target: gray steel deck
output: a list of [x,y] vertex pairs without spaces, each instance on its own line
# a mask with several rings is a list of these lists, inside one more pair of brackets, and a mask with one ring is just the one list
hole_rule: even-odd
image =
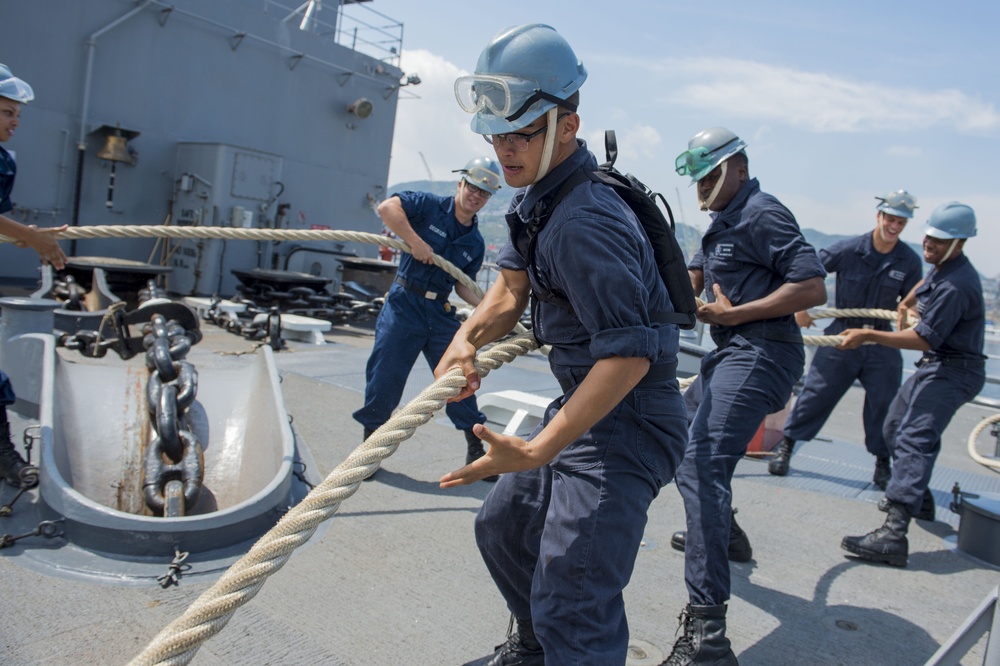
[[[853,388],[820,438],[797,449],[788,478],[769,477],[764,461],[748,458],[740,463],[734,483],[735,504],[755,550],[753,562],[732,565],[733,587],[728,630],[742,665],[923,664],[1000,581],[1000,570],[953,549],[956,519],[944,508],[952,482],[959,478],[963,488],[997,489],[999,475],[973,462],[964,452],[967,433],[989,410],[966,406],[951,424],[932,484],[939,504],[938,523],[914,522],[910,532],[910,566],[905,569],[861,564],[838,548],[842,535],[867,533],[883,520],[870,487],[871,460],[861,445],[860,392]],[[298,551],[196,656],[192,664],[281,664],[424,665],[459,664],[485,654],[503,638],[509,616],[475,549],[471,521],[490,487],[484,483],[452,490],[439,490],[436,479],[464,461],[464,440],[441,415],[423,427],[386,462],[374,481],[363,484],[321,532]],[[57,541],[27,540],[0,552],[0,588],[6,612],[0,627],[4,664],[126,663],[215,580],[192,569],[176,588],[130,587],[83,582],[24,566],[29,549],[66,547]],[[361,403],[370,330],[336,329],[323,348],[294,342],[277,359],[284,397],[297,436],[307,444],[321,475],[329,472],[360,442],[361,428],[349,416]],[[632,581],[625,592],[635,652],[629,665],[659,664],[674,642],[677,614],[686,602],[682,554],[669,548],[670,533],[683,527],[683,507],[676,489],[669,485],[654,503]],[[482,392],[516,389],[554,396],[559,392],[540,355],[528,355],[486,377]],[[232,350],[249,348],[251,343],[207,327],[204,345]],[[417,364],[406,392],[407,401],[431,381],[430,371]],[[961,663],[982,664],[985,639]],[[0,519],[0,530],[8,531],[24,507],[19,503],[12,518]],[[0,490],[4,502],[13,494],[6,486]]]

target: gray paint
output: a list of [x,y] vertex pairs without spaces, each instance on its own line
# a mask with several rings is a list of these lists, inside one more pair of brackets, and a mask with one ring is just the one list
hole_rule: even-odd
[[[286,225],[294,230],[322,224],[335,229],[377,231],[381,229],[371,203],[384,197],[401,71],[397,66],[399,45],[380,59],[338,44],[331,35],[298,30],[298,20],[281,21],[288,9],[264,0],[177,0],[173,2],[118,0],[8,0],[4,8],[4,42],[0,60],[33,86],[37,98],[22,109],[20,128],[5,147],[16,152],[19,173],[13,196],[17,220],[42,226],[72,224],[79,143],[83,148],[78,221],[80,225],[161,224],[178,215],[171,205],[184,165],[181,144],[212,144],[275,156],[284,192],[276,199],[280,186],[265,182],[252,197],[258,206],[256,226],[274,225],[278,205],[287,204]],[[155,240],[149,239],[77,240],[74,254],[150,261]],[[127,135],[136,163],[117,162],[113,208],[106,207],[111,162],[95,157],[104,145],[102,130],[118,127]],[[5,245],[0,247],[0,282],[37,283],[37,257]],[[373,113],[363,120],[347,111],[350,104],[363,96],[373,102]],[[323,6],[327,19],[337,16],[337,3],[328,1]],[[373,246],[348,247],[364,256],[374,256]],[[229,222],[231,210],[220,210],[214,220]],[[315,244],[317,248],[338,249],[333,242]],[[217,203],[226,209],[234,205],[229,199]],[[304,266],[315,262],[301,256]]]

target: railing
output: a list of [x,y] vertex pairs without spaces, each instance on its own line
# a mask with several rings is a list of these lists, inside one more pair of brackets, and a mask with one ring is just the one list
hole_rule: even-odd
[[398,67],[402,48],[403,24],[369,7],[367,3],[336,0],[309,0],[297,5],[275,0],[264,0],[265,11],[271,15],[280,16],[283,21],[294,25],[303,30],[313,32],[320,36],[330,36],[338,44]]
[[983,663],[984,666],[1000,666],[1000,615],[997,611],[999,587],[992,591],[955,632],[949,640],[926,662],[925,666],[957,666],[961,660],[985,633],[989,632]]

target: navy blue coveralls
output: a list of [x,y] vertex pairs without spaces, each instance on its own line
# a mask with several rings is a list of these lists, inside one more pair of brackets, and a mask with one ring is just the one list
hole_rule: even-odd
[[[557,293],[569,300],[569,306],[537,301],[535,334],[542,343],[550,344],[549,365],[565,394],[549,405],[538,431],[551,421],[599,359],[614,357],[647,357],[652,364],[646,376],[613,410],[542,468],[502,475],[486,499],[476,519],[476,537],[484,561],[513,615],[530,621],[545,652],[545,664],[622,664],[626,661],[629,633],[621,592],[629,580],[646,523],[648,507],[661,488],[671,480],[684,450],[686,416],[675,373],[680,333],[675,325],[654,323],[649,313],[674,311],[644,233],[626,204],[609,187],[588,181],[570,191],[538,234],[534,253],[536,270],[528,270],[534,294]],[[596,159],[581,141],[577,151],[531,188],[516,193],[507,217],[512,239],[499,253],[500,268],[525,271],[527,262],[517,247],[536,202],[550,195],[578,168],[596,169]]]
[[[402,253],[395,283],[389,289],[383,308],[376,321],[375,342],[366,367],[365,405],[353,413],[353,417],[367,429],[374,430],[388,421],[401,399],[408,376],[421,351],[433,371],[461,325],[447,299],[457,280],[439,267],[415,261],[410,253]],[[464,226],[456,219],[454,196],[440,196],[425,192],[404,191],[396,194],[412,228],[438,255],[454,264],[474,281],[485,257],[485,244],[474,217],[471,226]],[[446,404],[446,413],[457,429],[467,431],[475,424],[485,422],[486,418],[479,410],[475,395],[461,401]]]
[[[13,158],[4,148],[0,147],[0,215],[7,214],[13,207],[10,196],[12,191],[16,175],[16,164]],[[0,407],[5,407],[14,403],[16,398],[10,379],[4,372],[0,369]]]
[[[811,441],[824,425],[839,401],[855,380],[859,380],[866,391],[863,412],[866,448],[873,456],[886,458],[890,455],[882,432],[886,414],[902,379],[902,355],[898,349],[880,345],[865,345],[853,350],[842,350],[835,347],[819,347],[816,351],[801,392],[785,424],[784,436],[796,441]],[[836,273],[835,307],[877,309],[896,311],[900,299],[906,296],[922,277],[922,261],[906,243],[898,242],[891,251],[883,254],[875,249],[871,232],[857,237],[840,241],[817,253],[827,273]],[[836,335],[849,328],[868,328],[891,331],[891,321],[874,318],[836,318],[824,331],[826,335]]]
[[[700,396],[689,429],[689,443],[677,475],[677,484],[685,504],[687,528],[685,560],[685,578],[692,605],[717,605],[729,600],[730,576],[727,556],[731,518],[731,479],[736,466],[766,415],[784,407],[805,364],[801,333],[792,315],[731,327],[711,326],[711,335],[718,347],[703,358],[698,378],[687,391]],[[734,305],[761,299],[788,282],[799,282],[826,275],[813,247],[806,242],[792,213],[772,196],[762,192],[756,179],[746,181],[724,211],[711,213],[712,221],[702,240],[702,248],[688,265],[691,270],[703,270],[705,294],[713,302],[713,286],[716,282]]]
[[973,398],[981,391],[985,382],[985,359],[983,355],[985,312],[981,282],[977,272],[967,257],[963,254],[933,269],[916,292],[920,320],[914,329],[932,348],[917,362],[917,370],[902,386],[891,404],[884,428],[885,438],[893,457],[892,476],[885,493],[887,499],[905,505],[912,514],[919,510],[941,447],[941,436],[959,407]]

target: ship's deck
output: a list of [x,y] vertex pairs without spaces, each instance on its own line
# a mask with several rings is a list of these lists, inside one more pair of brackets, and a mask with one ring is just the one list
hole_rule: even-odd
[[[1000,569],[954,549],[957,518],[945,508],[955,479],[966,489],[1000,492],[1000,476],[972,461],[965,452],[968,433],[991,410],[964,406],[949,428],[932,483],[939,505],[937,523],[914,522],[910,531],[910,564],[904,569],[864,564],[846,557],[839,544],[842,535],[867,533],[884,519],[874,506],[878,496],[868,484],[873,463],[861,444],[861,390],[852,389],[818,439],[797,448],[788,478],[770,477],[762,460],[744,458],[732,483],[740,521],[755,548],[753,562],[732,565],[733,586],[728,632],[742,665],[923,664],[1000,581]],[[475,549],[471,522],[491,485],[483,483],[451,490],[438,489],[437,478],[464,461],[464,441],[442,414],[421,428],[386,461],[374,481],[364,483],[317,535],[296,553],[196,656],[192,664],[282,664],[423,665],[460,664],[487,653],[503,639],[509,616]],[[3,662],[13,664],[126,663],[215,580],[191,570],[171,589],[85,582],[26,565],[31,549],[60,547],[58,541],[27,540],[0,552],[0,587],[4,598]],[[361,440],[361,428],[349,416],[361,403],[371,329],[339,327],[326,335],[327,346],[290,342],[288,351],[276,354],[286,406],[300,441],[306,444],[322,476],[334,469]],[[651,508],[645,538],[626,597],[634,649],[629,665],[659,664],[674,643],[677,615],[686,602],[682,554],[669,547],[670,533],[684,527],[683,506],[674,486],[667,486]],[[559,391],[541,355],[535,352],[489,374],[480,392],[516,389],[554,397]],[[206,324],[202,346],[230,350],[248,349],[253,344]],[[422,361],[414,368],[404,401],[413,397],[433,379]],[[982,664],[984,638],[961,663]],[[18,502],[14,517],[0,519],[0,530],[11,533],[23,506]],[[5,502],[13,491],[2,488]]]

